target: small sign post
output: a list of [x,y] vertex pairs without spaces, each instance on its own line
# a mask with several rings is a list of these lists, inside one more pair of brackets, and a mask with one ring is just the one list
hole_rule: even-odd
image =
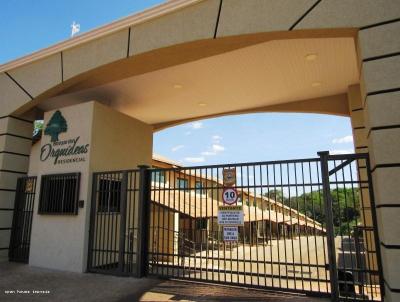
[[230,187],[235,185],[236,183],[236,169],[234,168],[230,168],[228,169],[223,169],[223,183],[224,187]]
[[238,226],[228,226],[223,227],[223,237],[224,241],[229,242],[237,242],[238,240]]
[[219,206],[218,211],[218,224],[224,226],[234,226],[243,225],[244,223],[244,216],[243,207],[241,206]]
[[236,206],[239,195],[236,189],[232,187],[236,185],[236,168],[227,168],[223,170],[223,184],[222,199],[225,206],[219,206],[218,211],[218,224],[223,227],[223,240],[226,242],[238,242],[238,226],[244,224],[244,214],[242,206]]

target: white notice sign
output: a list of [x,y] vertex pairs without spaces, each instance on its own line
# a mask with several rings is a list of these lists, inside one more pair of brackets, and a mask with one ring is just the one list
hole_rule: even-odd
[[223,227],[223,237],[224,241],[238,241],[238,227],[236,226],[230,226],[228,227]]
[[244,221],[244,217],[243,208],[242,206],[219,206],[218,211],[218,223],[219,225],[228,226],[243,225]]

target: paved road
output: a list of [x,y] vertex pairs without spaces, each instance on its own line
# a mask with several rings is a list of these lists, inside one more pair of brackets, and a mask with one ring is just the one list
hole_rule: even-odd
[[[329,291],[329,276],[325,266],[326,260],[326,239],[320,236],[315,237],[298,237],[291,240],[273,240],[267,244],[249,245],[240,245],[231,249],[228,243],[225,249],[214,250],[210,249],[202,251],[188,257],[174,257],[175,265],[183,265],[185,269],[177,269],[163,272],[169,275],[184,277],[228,282],[253,285],[317,291],[325,293]],[[195,270],[189,268],[197,268]]]
[[[175,257],[168,262],[159,263],[152,268],[152,272],[158,275],[165,275],[191,279],[214,281],[238,285],[246,285],[285,289],[310,291],[318,293],[328,294],[330,290],[329,272],[326,267],[327,255],[326,238],[321,236],[311,237],[304,237],[282,240],[273,240],[267,244],[249,245],[241,245],[230,248],[230,243],[219,249],[208,249],[183,257]],[[355,291],[363,291],[372,298],[379,299],[379,291],[376,284],[370,287],[366,284],[362,289],[356,285]],[[340,253],[341,243],[340,238],[336,238],[336,254]],[[171,266],[173,260],[175,267]]]
[[[165,301],[221,301],[232,302],[236,301],[295,302],[326,302],[330,300],[256,290],[198,283],[193,283],[178,281],[169,281],[147,278],[139,279],[127,277],[118,277],[94,274],[87,274],[64,272],[30,267],[24,264],[8,263],[0,263],[0,301],[5,302],[22,301],[37,302],[59,301],[90,302],[128,302],[143,301],[147,302],[154,301],[160,302]],[[18,291],[32,291],[28,293],[14,293],[6,294],[5,291]],[[43,291],[48,291],[48,293],[33,294],[32,290]]]

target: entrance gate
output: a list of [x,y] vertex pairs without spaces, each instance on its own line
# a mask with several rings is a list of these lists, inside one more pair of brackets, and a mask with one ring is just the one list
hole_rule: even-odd
[[30,242],[33,212],[36,187],[36,177],[22,177],[18,179],[17,184],[12,225],[9,249],[9,260],[12,261],[28,263],[29,257]]
[[[382,285],[375,212],[368,155],[364,154],[332,155],[322,152],[318,158],[295,160],[189,167],[155,168],[94,174],[88,271],[139,276],[151,275],[298,292],[322,296],[331,296],[335,301],[339,299],[381,301]],[[233,169],[237,181],[233,184],[239,195],[236,205],[243,207],[244,223],[238,227],[238,241],[224,241],[223,226],[218,225],[218,208],[222,205],[223,169]]]

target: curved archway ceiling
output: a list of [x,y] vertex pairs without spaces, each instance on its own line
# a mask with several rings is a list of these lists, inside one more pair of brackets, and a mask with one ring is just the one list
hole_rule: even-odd
[[[79,102],[93,100],[103,102],[117,110],[150,124],[156,124],[210,115],[261,107],[346,93],[348,86],[359,82],[355,45],[353,38],[326,38],[324,39],[294,39],[270,41],[187,63],[124,79],[93,88],[51,98],[40,105],[41,109],[46,110]],[[313,61],[306,57],[311,54],[317,54]]]

